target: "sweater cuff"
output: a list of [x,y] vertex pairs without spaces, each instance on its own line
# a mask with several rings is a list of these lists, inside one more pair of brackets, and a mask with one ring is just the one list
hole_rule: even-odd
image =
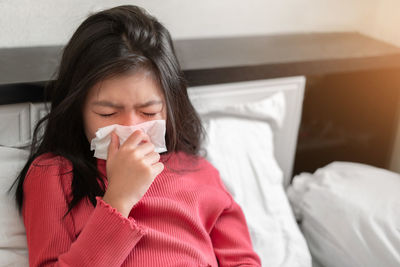
[[89,218],[84,228],[76,241],[72,244],[70,252],[62,257],[65,262],[74,263],[78,258],[81,266],[96,266],[98,267],[121,266],[132,250],[147,232],[145,228],[139,225],[132,217],[126,218],[114,208],[105,202],[100,197],[96,197],[97,205]]
[[127,218],[122,215],[118,210],[114,208],[103,200],[101,197],[96,197],[97,202],[97,206],[102,207],[100,208],[104,209],[113,216],[117,218],[118,217],[120,221],[124,224],[126,224],[132,229],[130,230],[138,231],[140,235],[145,235],[148,231],[143,227],[137,224],[133,217],[129,217]]

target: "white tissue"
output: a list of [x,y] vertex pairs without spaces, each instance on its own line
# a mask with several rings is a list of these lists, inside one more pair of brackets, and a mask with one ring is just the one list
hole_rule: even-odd
[[91,150],[95,150],[94,157],[106,160],[108,153],[108,147],[111,141],[111,134],[114,130],[119,138],[120,145],[122,145],[133,132],[137,130],[141,130],[149,136],[151,141],[155,147],[155,152],[160,153],[167,151],[165,140],[166,125],[165,120],[154,120],[131,126],[126,126],[115,124],[98,129],[96,133],[96,137],[92,139],[91,144]]

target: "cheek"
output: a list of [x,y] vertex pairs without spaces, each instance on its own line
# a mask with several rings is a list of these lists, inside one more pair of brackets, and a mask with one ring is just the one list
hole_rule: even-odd
[[89,142],[95,137],[95,134],[98,129],[102,127],[101,125],[101,121],[95,116],[94,115],[89,113],[89,114],[86,115],[84,119],[84,127],[86,136]]
[[167,120],[167,109],[164,103],[164,107],[161,114],[163,120]]

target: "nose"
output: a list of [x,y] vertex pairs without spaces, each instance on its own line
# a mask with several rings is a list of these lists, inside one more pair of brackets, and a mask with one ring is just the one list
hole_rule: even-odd
[[129,126],[135,125],[141,123],[142,121],[142,119],[133,111],[129,112],[128,112],[122,116],[119,122],[120,125]]

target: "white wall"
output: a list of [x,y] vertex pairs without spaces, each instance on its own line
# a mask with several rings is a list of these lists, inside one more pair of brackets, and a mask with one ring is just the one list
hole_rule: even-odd
[[370,19],[365,21],[365,23],[361,25],[360,31],[375,38],[394,44],[400,47],[400,0],[380,0],[376,1],[374,14],[370,18]]
[[135,4],[143,7],[165,24],[175,39],[197,38],[204,37],[254,35],[293,32],[357,31],[372,17],[376,17],[376,8],[379,1],[369,0],[288,0],[284,1],[268,0],[144,0],[136,1],[78,0],[0,0],[0,47],[29,46],[36,46],[65,44],[76,28],[90,12],[121,4]]
[[[363,33],[371,36],[378,39],[382,40],[400,47],[400,0],[379,0],[377,2],[375,14],[368,22],[362,25],[361,30]],[[390,164],[390,169],[400,173],[400,106],[398,109],[398,128],[397,133],[394,144],[392,156]]]

